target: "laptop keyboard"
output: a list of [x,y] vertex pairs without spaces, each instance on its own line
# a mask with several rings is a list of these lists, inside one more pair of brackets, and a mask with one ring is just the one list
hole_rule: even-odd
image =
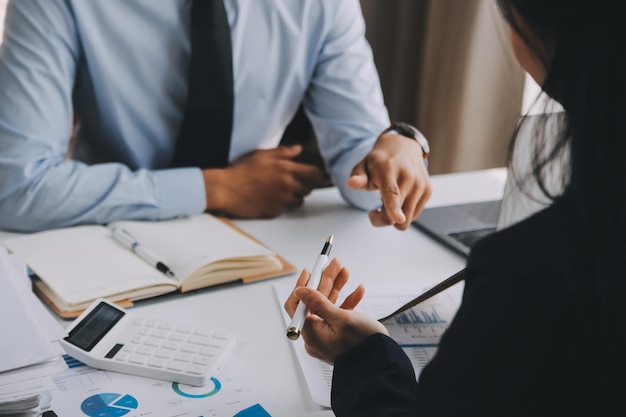
[[496,227],[490,227],[488,228],[478,229],[459,232],[454,233],[450,233],[449,236],[465,245],[470,248],[478,241],[486,236],[491,234],[496,231]]

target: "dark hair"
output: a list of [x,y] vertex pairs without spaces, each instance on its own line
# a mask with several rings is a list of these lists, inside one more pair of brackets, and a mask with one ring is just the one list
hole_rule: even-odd
[[[564,107],[566,114],[558,139],[542,141],[541,135],[537,138],[539,145],[552,146],[552,150],[535,153],[544,157],[535,160],[537,174],[558,155],[563,148],[571,147],[571,158],[569,166],[568,188],[574,187],[585,196],[597,196],[601,190],[610,201],[625,201],[615,199],[622,196],[609,186],[613,183],[624,184],[626,164],[622,163],[626,142],[622,140],[621,123],[624,116],[624,78],[626,74],[621,53],[624,36],[616,6],[619,2],[608,0],[593,2],[586,0],[498,0],[498,4],[505,19],[542,61],[548,72],[542,89]],[[531,33],[523,29],[517,17],[521,18]],[[619,205],[606,208],[621,211]]]
[[[532,168],[533,178],[546,189],[544,174],[552,164],[565,162],[564,186],[562,191],[551,196],[555,201],[564,200],[569,204],[567,219],[574,248],[569,265],[563,265],[562,282],[558,283],[564,294],[572,298],[573,311],[568,311],[562,325],[572,328],[571,359],[579,362],[591,357],[595,367],[584,367],[589,376],[601,378],[611,365],[611,348],[623,349],[625,307],[626,253],[626,140],[623,127],[626,120],[626,68],[623,58],[625,31],[622,15],[617,7],[621,2],[610,0],[497,0],[502,15],[525,43],[542,61],[547,69],[546,79],[541,86],[543,91],[563,106],[565,117],[556,138],[547,137],[549,129],[537,128]],[[599,359],[596,352],[604,352]],[[564,151],[568,157],[561,160]]]

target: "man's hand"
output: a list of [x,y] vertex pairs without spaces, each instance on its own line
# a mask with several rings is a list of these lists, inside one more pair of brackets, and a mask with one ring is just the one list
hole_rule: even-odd
[[347,184],[350,188],[358,190],[379,190],[382,201],[382,207],[378,210],[369,211],[370,222],[375,226],[385,226],[392,225],[400,230],[405,230],[423,209],[432,192],[429,175],[423,157],[422,149],[415,140],[391,133],[386,133],[379,137],[370,153],[360,162],[353,169]]
[[288,208],[301,206],[305,198],[313,189],[328,185],[328,177],[324,170],[312,165],[299,163],[292,160],[302,152],[301,145],[283,146],[268,150],[257,150],[239,159],[224,169],[203,169],[207,204],[207,210],[220,212],[239,218],[270,218],[278,216]]

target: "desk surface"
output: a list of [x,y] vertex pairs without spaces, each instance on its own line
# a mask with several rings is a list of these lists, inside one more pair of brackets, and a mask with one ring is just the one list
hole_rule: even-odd
[[[374,282],[399,283],[417,282],[426,286],[432,285],[462,268],[465,262],[464,258],[448,250],[413,228],[401,232],[392,228],[374,228],[370,223],[366,213],[350,208],[342,199],[336,188],[315,190],[305,201],[303,206],[272,220],[240,220],[235,222],[242,228],[265,243],[298,267],[310,269],[325,239],[333,233],[335,241],[332,256],[339,258],[351,272],[351,281],[365,284]],[[135,308],[147,315],[158,314],[167,310],[189,310],[208,326],[227,329],[235,333],[241,343],[240,358],[251,374],[269,390],[295,416],[332,416],[332,412],[317,405],[312,402],[296,357],[286,336],[281,306],[276,300],[272,286],[282,280],[295,283],[297,274],[251,284],[216,289],[140,302]],[[427,206],[435,206],[458,202],[480,201],[501,197],[507,173],[504,169],[489,170],[432,176],[434,192]],[[0,232],[0,240],[9,237],[10,233]],[[58,319],[65,328],[70,322]]]

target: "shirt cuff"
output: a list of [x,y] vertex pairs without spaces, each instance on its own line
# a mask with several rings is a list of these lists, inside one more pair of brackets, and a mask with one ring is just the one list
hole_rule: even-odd
[[160,211],[159,217],[164,219],[182,216],[190,216],[200,214],[204,212],[206,208],[206,197],[204,181],[200,168],[179,168],[172,169],[153,171],[152,174]]
[[335,172],[333,180],[334,183],[340,191],[344,199],[353,206],[362,210],[372,210],[381,206],[381,198],[378,190],[369,191],[363,190],[355,190],[351,189],[347,186],[347,182],[350,176],[352,170],[368,153],[372,147],[372,142],[368,141],[349,153],[345,160],[342,160]]

